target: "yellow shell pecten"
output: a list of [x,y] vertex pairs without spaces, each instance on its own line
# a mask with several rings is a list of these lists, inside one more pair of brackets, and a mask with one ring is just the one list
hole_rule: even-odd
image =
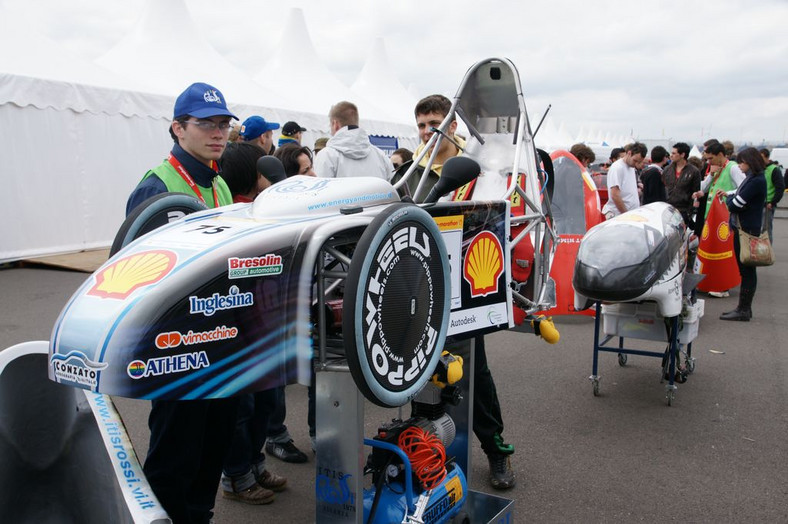
[[719,240],[723,242],[727,241],[730,235],[730,230],[728,222],[721,222],[718,228],[717,233]]
[[96,276],[96,283],[88,294],[105,298],[111,298],[122,299],[127,297],[136,289],[159,281],[175,266],[176,255],[170,251],[160,250],[137,253],[123,258],[101,270]]
[[484,295],[497,290],[498,279],[503,270],[503,258],[500,243],[494,235],[486,231],[475,237],[468,249],[464,271],[465,277],[471,285],[471,292],[472,296]]

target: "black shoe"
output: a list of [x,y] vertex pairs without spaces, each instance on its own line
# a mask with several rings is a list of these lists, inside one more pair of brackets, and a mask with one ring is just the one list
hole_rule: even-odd
[[279,443],[268,441],[265,446],[266,453],[286,462],[293,463],[304,463],[308,461],[308,457],[294,445],[292,439],[286,443]]
[[490,470],[489,480],[492,487],[499,490],[504,490],[513,488],[516,484],[515,474],[511,466],[510,455],[500,454],[489,454],[488,458]]
[[720,320],[737,321],[750,321],[751,317],[751,312],[741,309],[737,308],[731,311],[727,312],[720,315]]

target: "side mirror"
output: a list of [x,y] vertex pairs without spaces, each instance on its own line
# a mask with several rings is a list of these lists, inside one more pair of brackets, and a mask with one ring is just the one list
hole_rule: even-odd
[[257,171],[265,177],[272,185],[287,178],[282,162],[278,158],[268,155],[260,157],[257,161],[256,166]]
[[478,177],[481,171],[480,165],[474,160],[470,158],[461,156],[449,158],[443,166],[440,177],[425,199],[423,203],[434,203],[442,196],[465,185]]

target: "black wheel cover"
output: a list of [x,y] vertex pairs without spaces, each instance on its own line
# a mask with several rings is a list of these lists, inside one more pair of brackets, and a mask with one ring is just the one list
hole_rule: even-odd
[[110,256],[114,256],[119,251],[134,240],[155,229],[189,214],[207,209],[207,206],[194,197],[183,193],[168,192],[156,195],[139,204],[125,220],[119,229],[116,235],[110,250]]
[[366,398],[378,405],[386,407],[402,406],[413,398],[433,374],[446,338],[450,309],[450,270],[447,252],[439,229],[431,216],[418,206],[404,204],[389,207],[372,221],[360,238],[348,271],[343,309],[343,331],[347,362],[355,382]]

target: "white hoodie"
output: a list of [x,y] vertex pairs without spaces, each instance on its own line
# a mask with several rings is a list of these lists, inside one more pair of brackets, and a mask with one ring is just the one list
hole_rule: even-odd
[[316,155],[314,163],[314,169],[317,176],[326,178],[345,177],[373,176],[389,180],[393,174],[393,165],[388,157],[379,149],[371,144],[367,132],[360,128],[348,129],[347,126],[340,129],[328,141],[325,148]]

